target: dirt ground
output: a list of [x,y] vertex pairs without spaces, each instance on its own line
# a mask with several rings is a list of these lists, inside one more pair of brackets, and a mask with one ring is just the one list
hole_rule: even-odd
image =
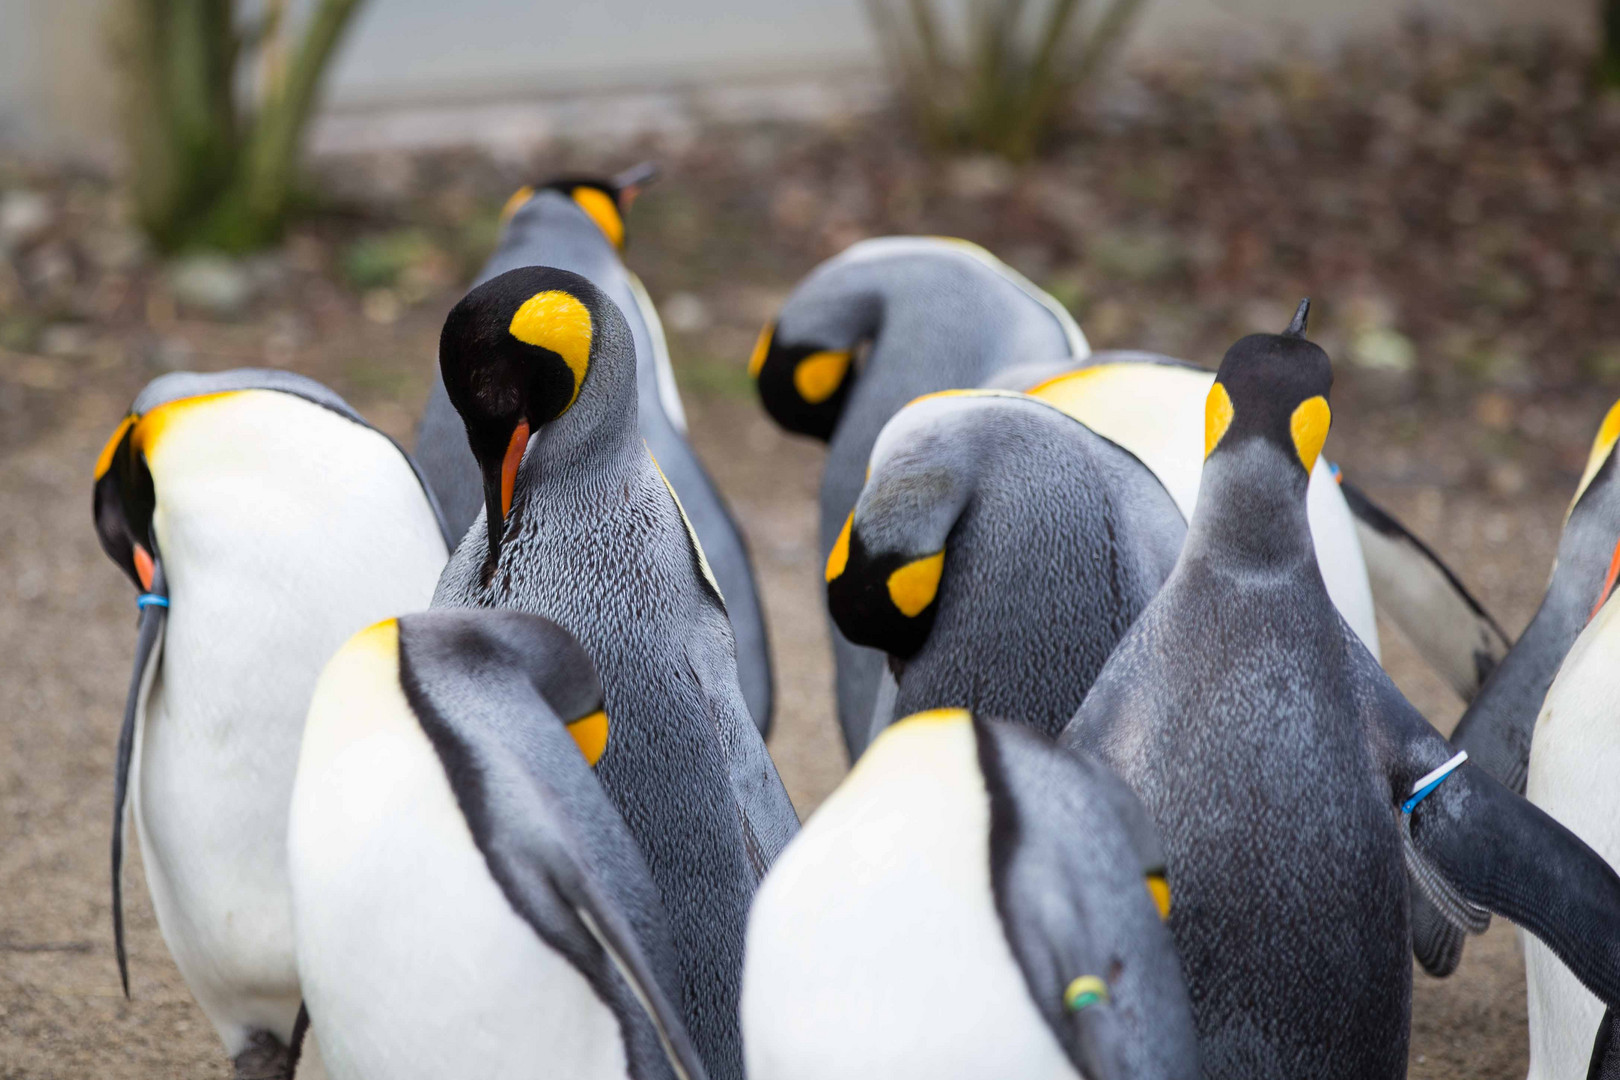
[[[112,760],[134,639],[133,593],[98,548],[90,522],[90,468],[102,443],[144,381],[174,367],[286,366],[322,379],[388,432],[407,441],[428,387],[437,329],[465,274],[485,256],[505,194],[538,177],[661,157],[669,176],[635,208],[630,256],[664,313],[697,444],[753,546],[774,642],[779,706],[771,749],[800,813],[810,813],[846,770],[833,716],[814,522],[821,450],[780,433],[761,413],[741,372],[754,336],[798,276],[856,238],[898,232],[957,234],[986,244],[1074,308],[1095,347],[1155,347],[1212,366],[1239,333],[1282,326],[1300,294],[1317,297],[1311,328],[1337,362],[1330,457],[1442,554],[1511,632],[1520,631],[1541,598],[1564,510],[1599,418],[1620,386],[1620,262],[1611,254],[1620,235],[1620,98],[1589,93],[1580,56],[1561,48],[1480,49],[1417,36],[1319,71],[1296,66],[1235,77],[1187,70],[1146,78],[1023,173],[980,159],[939,165],[878,120],[806,132],[765,128],[666,145],[553,150],[524,163],[389,157],[325,167],[316,211],[269,260],[252,264],[257,298],[209,319],[189,308],[170,272],[130,239],[127,202],[107,177],[0,162],[0,189],[45,192],[45,224],[0,246],[0,1078],[228,1076],[215,1036],[167,957],[135,862],[127,888],[133,1000],[123,1000],[112,953],[107,876]],[[1515,930],[1498,920],[1448,981],[1415,974],[1411,1075],[1420,1080],[1514,1080],[1526,1070],[1524,979]],[[1386,625],[1385,664],[1423,713],[1448,732],[1461,705]],[[0,213],[0,224],[38,217],[38,201]]]

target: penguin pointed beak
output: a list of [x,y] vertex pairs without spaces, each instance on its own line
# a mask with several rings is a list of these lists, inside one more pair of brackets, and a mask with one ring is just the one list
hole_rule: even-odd
[[506,524],[513,498],[516,477],[532,431],[526,420],[520,420],[514,428],[501,461],[499,472],[486,466],[484,473],[488,551],[485,568],[486,583],[498,561]]

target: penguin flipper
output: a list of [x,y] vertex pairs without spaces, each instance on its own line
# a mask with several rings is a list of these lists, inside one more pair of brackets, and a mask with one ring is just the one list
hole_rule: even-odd
[[1620,1023],[1612,1007],[1606,1010],[1595,1039],[1587,1080],[1620,1080],[1620,1040],[1615,1037],[1615,1029]]
[[1465,703],[1470,702],[1513,643],[1499,625],[1436,553],[1341,475],[1340,488],[1353,515],[1377,609],[1390,617],[1437,672],[1441,674]]
[[[1587,845],[1535,805],[1508,790],[1481,768],[1464,762],[1408,815],[1412,847],[1457,896],[1470,904],[1503,916],[1539,937],[1589,990],[1610,1006],[1620,1001],[1620,877]],[[1409,779],[1446,760],[1450,747],[1435,736],[1436,745],[1412,763]]]
[[[1435,978],[1445,978],[1454,973],[1460,962],[1465,942],[1465,931],[1446,918],[1423,890],[1414,874],[1410,879],[1420,887],[1410,890],[1410,920],[1414,955],[1426,973]],[[1405,844],[1405,850],[1411,852],[1410,844]]]
[[[114,812],[111,835],[111,909],[114,932],[115,955],[125,998],[130,997],[122,902],[122,866],[125,847],[126,808],[137,726],[160,655],[167,610],[166,605],[150,604],[141,608],[135,657],[125,710],[117,744],[115,769]],[[161,563],[157,562],[154,569],[152,592],[159,595],[167,594]]]

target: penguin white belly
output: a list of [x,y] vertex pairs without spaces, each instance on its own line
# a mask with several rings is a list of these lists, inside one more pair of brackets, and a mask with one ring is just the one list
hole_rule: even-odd
[[[509,905],[478,849],[434,749],[393,680],[375,679],[371,711],[358,715],[312,708],[289,824],[290,866],[302,987],[329,1075],[339,1080],[441,1080],[446,1077],[519,1078],[551,1076],[582,1080],[629,1076],[622,1034],[617,1018],[566,958],[549,948]],[[388,664],[388,650],[378,649],[375,661]]]
[[[1534,729],[1526,796],[1583,840],[1612,865],[1620,865],[1620,794],[1615,791],[1614,778],[1620,771],[1620,725],[1616,725],[1616,702],[1620,702],[1620,604],[1610,601],[1572,647],[1546,699]],[[1521,934],[1525,952],[1530,1040],[1529,1080],[1563,1080],[1586,1075],[1594,1037],[1605,1009],[1600,1001],[1578,982],[1558,958],[1534,936]]]
[[990,876],[989,810],[971,726],[912,719],[885,732],[787,848],[762,884],[750,916],[741,1007],[747,1072],[751,1080],[838,1080],[859,1075],[905,1080],[985,1080],[992,1077],[1073,1080],[1078,1076],[1034,1004],[997,914]]
[[[1133,362],[1103,363],[1067,372],[1030,389],[1029,393],[1064,410],[1103,436],[1130,451],[1157,476],[1189,522],[1193,515],[1202,474],[1205,404],[1214,373],[1174,365]],[[1380,653],[1371,588],[1353,517],[1326,461],[1317,459],[1307,492],[1307,511],[1317,558],[1329,596],[1348,624],[1377,659]]]
[[[286,816],[310,694],[324,661],[350,634],[381,617],[426,606],[446,554],[437,524],[408,463],[383,436],[292,395],[253,391],[182,403],[147,450],[158,498],[153,521],[171,598],[158,672],[141,713],[131,790],[138,833],[159,927],[183,977],[234,1056],[254,1029],[288,1038],[299,1000],[285,862]],[[283,468],[266,468],[266,446]]]

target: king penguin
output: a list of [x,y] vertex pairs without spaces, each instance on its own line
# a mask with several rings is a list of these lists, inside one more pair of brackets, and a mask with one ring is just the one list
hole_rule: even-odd
[[1489,910],[1510,918],[1545,941],[1608,1004],[1620,999],[1620,877],[1563,826],[1465,760],[1406,702],[1330,602],[1313,552],[1306,510],[1306,485],[1329,429],[1331,368],[1326,354],[1304,338],[1306,304],[1285,334],[1246,336],[1228,351],[1208,395],[1203,427],[1207,454],[1198,502],[1177,567],[1108,661],[1059,744],[1095,754],[1141,797],[1165,847],[1173,931],[1192,1001],[1206,1078],[1335,1077],[1362,1079],[1405,1076],[1410,1002],[1407,873],[1454,919],[1477,926]]
[[[825,559],[860,492],[873,444],[886,421],[910,400],[934,391],[977,386],[1005,365],[1032,357],[1083,359],[1091,352],[1083,332],[1062,305],[981,247],[957,239],[901,236],[862,240],[814,269],[794,290],[774,320],[762,331],[748,366],[766,410],[784,429],[828,442],[828,455],[820,491],[820,555]],[[854,757],[865,743],[883,668],[883,654],[854,644],[833,627],[838,715],[846,747]]]
[[691,1045],[678,1006],[678,969],[665,913],[641,853],[589,767],[602,752],[608,727],[600,685],[585,653],[564,630],[538,616],[499,611],[429,611],[380,622],[353,637],[323,670],[311,703],[291,805],[287,843],[299,966],[309,1017],[330,1075],[339,1080],[432,1080],[454,1076],[530,1078],[538,1073],[582,1080],[702,1080],[706,1074]]
[[447,543],[434,503],[405,453],[328,389],[304,377],[278,371],[242,370],[213,374],[171,373],[149,384],[108,441],[95,467],[94,517],[102,547],[141,591],[137,652],[117,751],[112,842],[113,919],[120,977],[129,992],[120,903],[126,793],[133,812],[159,926],[176,964],[243,1076],[276,1076],[285,1071],[299,999],[286,872],[286,819],[304,716],[321,665],[350,634],[381,617],[427,604],[447,556]]
[[880,694],[870,729],[874,735],[895,717],[946,704],[994,716],[1014,716],[1053,738],[1072,716],[1117,641],[1168,577],[1187,531],[1181,513],[1158,479],[1139,460],[1047,402],[1007,391],[959,390],[924,396],[901,410],[885,425],[873,449],[871,474],[833,547],[826,570],[829,608],[842,633],[852,642],[884,651],[895,674],[895,698]]
[[[1616,481],[1615,445],[1620,436],[1620,405],[1618,401],[1604,417],[1590,450],[1587,463],[1566,514],[1554,565],[1541,605],[1512,649],[1493,671],[1456,726],[1451,741],[1510,789],[1524,793],[1532,750],[1532,737],[1548,691],[1578,636],[1612,586],[1616,570],[1613,558],[1614,543],[1620,535],[1620,482]],[[1441,977],[1451,974],[1460,962],[1465,940],[1463,934],[1420,902],[1414,912],[1414,949],[1428,972]]]
[[487,505],[451,557],[434,597],[434,606],[504,607],[544,615],[577,637],[602,678],[611,725],[597,775],[642,850],[671,920],[688,1029],[712,1077],[739,1077],[742,1068],[736,1013],[747,907],[759,880],[799,824],[740,693],[732,638],[723,600],[679,499],[636,432],[635,354],[629,328],[613,301],[583,277],[551,267],[508,271],[471,291],[449,314],[440,341],[441,366],[449,397],[461,415],[481,471]]
[[761,888],[749,922],[743,1017],[750,1080],[836,1080],[866,1076],[902,1080],[982,1080],[991,1076],[1038,1080],[1191,1080],[1199,1075],[1197,1040],[1175,951],[1160,916],[1171,904],[1160,849],[1139,803],[1117,778],[1091,759],[1062,752],[1028,727],[983,720],[949,708],[912,715],[884,731],[784,853]]
[[[500,240],[474,285],[521,266],[548,265],[579,273],[605,292],[621,310],[630,327],[636,355],[637,427],[682,502],[724,597],[737,648],[740,684],[751,715],[762,733],[768,733],[772,711],[773,680],[766,625],[751,559],[742,535],[725,502],[686,439],[687,423],[658,312],[639,279],[624,266],[625,215],[638,193],[657,176],[656,168],[646,163],[610,178],[559,178],[539,188],[523,187],[507,203]],[[450,400],[441,377],[436,377],[418,430],[415,454],[443,508],[453,537],[463,536],[484,502],[479,467],[469,447],[467,433]]]

